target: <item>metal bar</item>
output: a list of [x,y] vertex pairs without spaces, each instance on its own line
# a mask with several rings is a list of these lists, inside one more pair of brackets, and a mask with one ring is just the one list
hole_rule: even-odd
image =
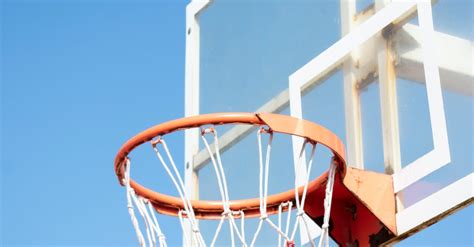
[[[392,33],[384,33],[382,32],[379,39],[377,39],[377,51],[378,73],[379,83],[380,105],[383,143],[384,163],[385,174],[392,174],[401,170],[400,136],[399,133],[398,105],[396,82],[397,78],[395,66],[394,52],[392,49]],[[391,0],[375,0],[375,7],[378,11],[391,2]],[[401,193],[396,196],[397,202],[396,204],[398,212],[404,208]]]
[[[383,146],[384,154],[384,161],[385,171],[388,175],[398,171],[401,170],[400,145],[399,137],[397,92],[396,85],[396,75],[394,61],[391,46],[391,35],[388,37],[384,37],[380,34],[382,36],[378,41],[377,47],[378,51],[377,55],[380,96],[380,100],[382,123]],[[391,0],[376,0],[375,5],[377,10],[381,9],[385,6],[390,3]]]
[[[356,77],[357,73],[356,62],[359,58],[359,54],[358,49],[351,52],[350,57],[345,61],[343,66],[344,84],[344,96],[346,137],[347,155],[348,153],[347,160],[348,165],[361,169],[363,169],[364,166],[362,125],[361,120],[360,92],[357,87],[358,83]],[[356,12],[356,1],[340,0],[341,31],[342,37],[348,33],[357,25],[355,18]]]
[[[197,16],[203,9],[207,7],[210,1],[206,0],[194,0],[187,5],[186,12],[186,46],[185,69],[185,115],[186,117],[200,114],[199,113],[199,106],[200,84],[199,80],[200,64],[200,28]],[[189,198],[194,199],[199,199],[199,191],[198,174],[193,168],[193,157],[199,150],[199,133],[197,129],[187,129],[185,132],[185,139],[184,156],[185,166],[184,170],[185,190]],[[191,236],[192,232],[192,227],[187,221],[184,227],[185,231],[188,231],[188,236]],[[188,246],[193,245],[192,239],[187,239],[183,237],[183,246]]]
[[[439,32],[435,32],[434,38],[438,47],[443,47],[443,49],[436,49],[436,59],[439,65],[441,82],[443,89],[470,96],[474,96],[474,70],[472,67],[472,57],[474,57],[474,45],[472,41],[463,39]],[[425,79],[423,65],[423,55],[420,46],[422,39],[422,32],[419,26],[411,24],[405,24],[401,29],[397,31],[394,37],[395,48],[398,54],[397,75],[401,78],[422,83],[425,83]]]

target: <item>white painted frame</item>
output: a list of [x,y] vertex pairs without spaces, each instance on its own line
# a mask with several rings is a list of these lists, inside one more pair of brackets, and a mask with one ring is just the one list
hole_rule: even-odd
[[427,197],[406,209],[396,214],[397,228],[399,235],[410,232],[415,231],[415,232],[421,230],[425,224],[425,226],[429,225],[444,217],[445,217],[470,204],[474,201],[474,173],[471,173],[466,176],[458,180]]
[[[349,56],[351,52],[377,34],[390,24],[410,14],[415,7],[418,11],[418,17],[423,36],[421,46],[423,53],[424,69],[433,141],[434,149],[406,166],[401,170],[393,174],[395,192],[397,193],[436,170],[450,163],[450,154],[447,131],[439,72],[435,54],[434,33],[431,11],[431,2],[427,0],[419,1],[396,1],[389,4],[353,30],[333,45],[292,74],[289,78],[290,112],[293,117],[302,118],[302,107],[301,98],[302,92],[312,84],[323,78],[323,75],[337,67]],[[293,137],[293,153],[295,158],[298,154],[298,149],[301,145],[302,139]],[[420,222],[416,216],[408,220],[415,222]],[[398,226],[401,232],[406,228]],[[398,216],[403,222],[403,214]],[[404,211],[411,209],[407,207]]]

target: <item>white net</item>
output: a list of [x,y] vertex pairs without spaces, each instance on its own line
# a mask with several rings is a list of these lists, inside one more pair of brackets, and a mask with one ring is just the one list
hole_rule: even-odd
[[[308,236],[311,246],[315,246],[313,238],[309,235],[310,231],[308,224],[309,217],[305,217],[306,214],[304,210],[310,175],[317,144],[305,139],[302,145],[298,161],[294,166],[295,177],[294,181],[294,201],[281,202],[277,209],[278,219],[277,225],[270,219],[267,213],[268,185],[273,136],[273,132],[262,127],[257,132],[259,163],[259,218],[256,229],[251,239],[246,239],[245,232],[245,214],[243,210],[231,210],[231,203],[219,147],[218,136],[216,129],[212,128],[201,129],[201,138],[209,155],[216,177],[222,204],[222,212],[215,232],[209,246],[214,246],[221,232],[222,227],[227,223],[229,228],[230,240],[229,246],[235,246],[236,242],[242,246],[254,246],[264,224],[269,225],[276,233],[278,240],[278,246],[294,246],[295,235],[298,229],[304,229]],[[140,246],[167,246],[165,236],[161,230],[151,202],[137,194],[130,185],[130,161],[127,157],[126,161],[124,183],[126,188],[128,209]],[[184,183],[166,143],[163,138],[159,137],[151,142],[152,146],[160,162],[176,188],[183,205],[178,214],[179,222],[182,228],[184,238],[195,246],[207,246],[201,233],[199,227],[191,201],[185,190]],[[324,201],[324,216],[319,246],[329,246],[329,221],[336,164],[334,158],[330,166]],[[308,162],[305,161],[305,150],[307,145],[311,145],[310,157]],[[135,208],[142,218],[143,224],[140,226],[135,213]],[[205,135],[212,135],[214,143],[210,145]],[[291,211],[294,207],[296,211],[296,217],[292,223]],[[283,227],[282,216],[284,211],[288,211],[285,223]],[[263,135],[267,135],[266,149],[263,148]],[[191,226],[192,230],[188,232],[185,226],[186,222]],[[303,192],[299,195],[299,186],[303,186]],[[146,236],[142,233],[141,226],[145,229]],[[167,160],[161,155],[164,150]],[[298,178],[299,174],[305,174],[303,178]],[[304,180],[303,185],[299,181]]]

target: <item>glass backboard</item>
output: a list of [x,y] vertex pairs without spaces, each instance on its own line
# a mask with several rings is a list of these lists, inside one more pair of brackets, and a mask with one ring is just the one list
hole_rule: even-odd
[[[240,1],[216,0],[199,12],[198,19],[200,28],[199,81],[199,114],[219,112],[267,112],[280,113],[302,118],[321,124],[339,136],[345,142],[349,166],[392,175],[397,201],[397,236],[389,241],[397,242],[473,203],[473,143],[474,91],[472,1],[436,1],[432,3],[403,1],[293,1]],[[256,130],[225,127],[218,131],[232,140],[222,151],[231,194],[236,199],[258,196],[258,178]],[[275,142],[269,193],[275,193],[292,188],[294,144],[291,138],[282,138]],[[194,158],[194,166],[198,173],[199,199],[219,199],[214,173],[201,144]],[[322,157],[310,175],[314,177],[328,169],[329,152],[317,149],[317,156]],[[276,234],[267,228],[256,244],[272,244],[277,242]],[[217,222],[201,222],[204,234],[212,238]],[[426,210],[426,206],[440,201],[439,205]],[[222,237],[217,243],[225,244],[229,237]],[[312,234],[319,234],[317,228]]]

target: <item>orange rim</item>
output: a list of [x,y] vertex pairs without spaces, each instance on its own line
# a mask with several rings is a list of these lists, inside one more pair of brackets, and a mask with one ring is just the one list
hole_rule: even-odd
[[[144,143],[151,141],[153,138],[165,135],[175,131],[199,127],[205,125],[246,124],[261,126],[266,126],[273,132],[299,136],[307,139],[309,142],[325,146],[331,150],[336,158],[338,165],[338,171],[343,178],[346,170],[345,153],[344,146],[342,142],[334,133],[319,125],[306,120],[294,118],[289,116],[277,114],[263,113],[216,113],[183,118],[160,124],[150,128],[129,139],[120,149],[115,158],[114,164],[115,172],[121,185],[123,185],[124,171],[124,165],[128,155],[137,147]],[[137,194],[150,200],[158,212],[169,215],[177,216],[180,210],[184,208],[180,198],[158,193],[143,186],[131,179],[130,184]],[[216,201],[195,200],[191,202],[197,218],[211,219],[220,217],[223,210],[222,202]],[[259,198],[251,198],[253,199],[238,200],[230,201],[231,209],[236,211],[240,210],[244,211],[245,215],[250,217],[259,215]],[[278,206],[281,202],[293,201],[295,196],[294,189],[274,195],[268,196],[268,214],[272,214],[277,212]],[[308,192],[317,188],[326,182],[327,174],[324,174],[309,183]],[[298,189],[299,195],[302,193],[302,187]]]

